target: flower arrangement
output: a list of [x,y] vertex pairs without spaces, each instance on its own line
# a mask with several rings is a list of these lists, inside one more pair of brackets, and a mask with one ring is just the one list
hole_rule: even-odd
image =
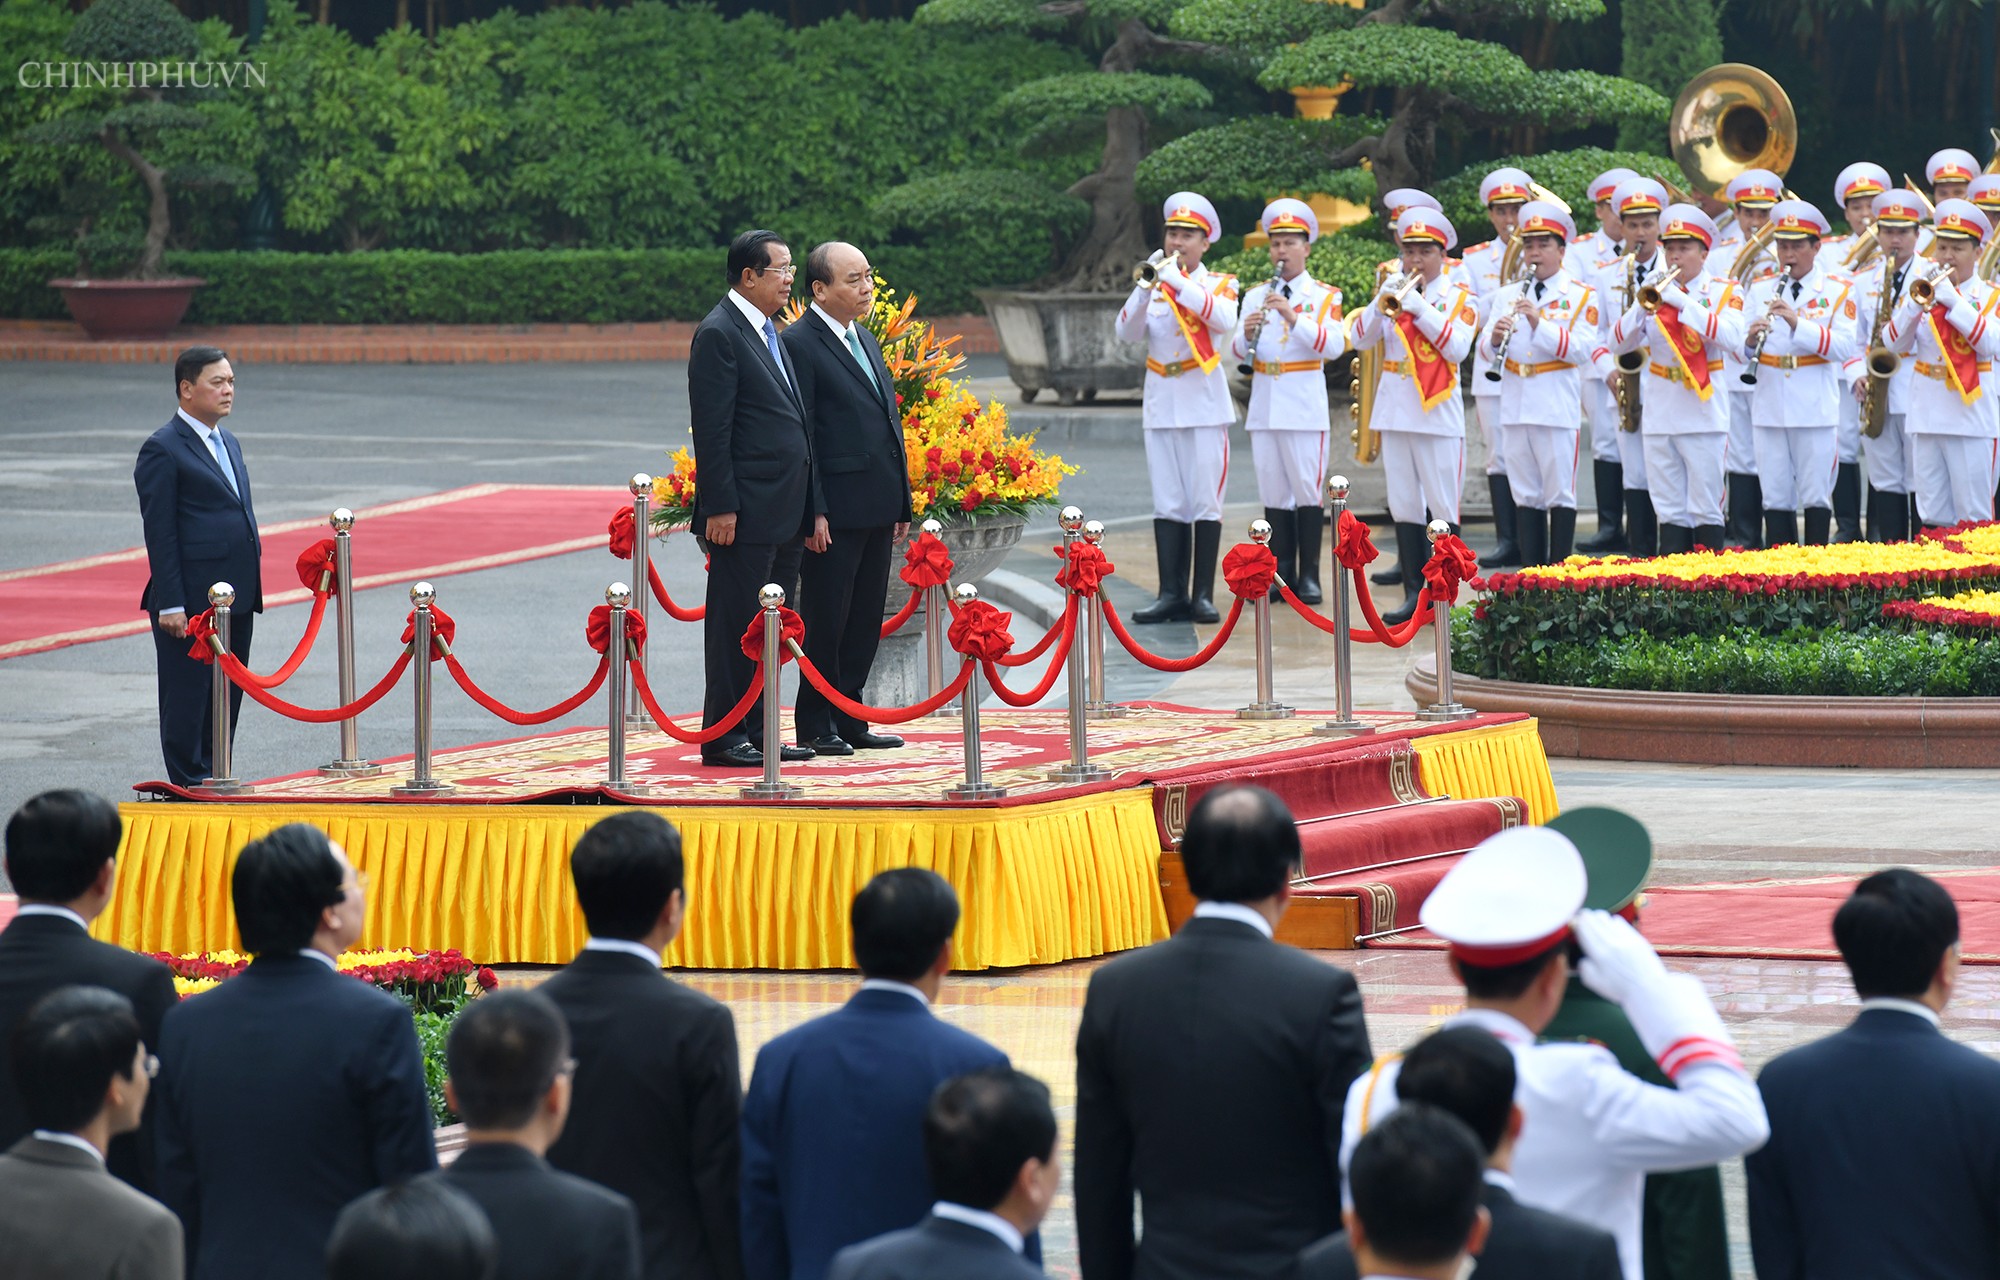
[[1582,590],[1640,586],[1679,591],[1722,591],[1740,595],[1861,586],[1879,588],[1905,587],[1915,583],[1965,580],[2000,576],[2000,537],[1987,536],[1984,526],[1974,542],[1961,535],[1892,544],[1858,543],[1827,546],[1784,546],[1761,550],[1698,551],[1643,560],[1573,556],[1561,564],[1531,567],[1517,573],[1492,575],[1484,580],[1488,590],[1504,594],[1532,590]]
[[[377,986],[406,1000],[417,1012],[434,1013],[454,1011],[464,1003],[499,984],[492,969],[477,965],[457,951],[364,950],[345,953],[335,961],[339,971]],[[250,962],[249,956],[230,950],[182,955],[159,953],[153,955],[173,972],[177,994],[183,998],[211,989],[242,972]]]
[[1900,600],[1885,602],[1882,612],[1885,619],[1900,619],[1954,628],[2000,629],[2000,591],[1979,590],[1964,592],[1948,597],[1936,597],[1919,600]]
[[651,524],[654,530],[661,533],[692,524],[696,476],[695,462],[690,447],[684,446],[671,453],[672,469],[654,478],[651,503]]

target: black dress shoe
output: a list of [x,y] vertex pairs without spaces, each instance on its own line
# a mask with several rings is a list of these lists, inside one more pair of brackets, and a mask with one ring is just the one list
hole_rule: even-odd
[[829,734],[815,739],[809,744],[812,751],[818,756],[852,756],[854,747],[837,734]]
[[781,760],[787,762],[800,762],[809,761],[815,758],[815,751],[809,746],[786,744],[781,747]]
[[903,737],[891,734],[878,734],[870,732],[864,732],[847,739],[853,749],[890,749],[903,747],[906,743]]
[[731,768],[762,768],[764,755],[757,748],[745,742],[726,747],[705,749],[700,757],[702,765],[708,767]]

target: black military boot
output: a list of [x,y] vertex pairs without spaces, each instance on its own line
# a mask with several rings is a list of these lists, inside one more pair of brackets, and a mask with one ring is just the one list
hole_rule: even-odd
[[1576,549],[1591,555],[1603,555],[1627,551],[1627,537],[1621,526],[1624,509],[1623,463],[1593,459],[1593,470],[1598,512],[1598,530],[1595,536],[1579,544]]
[[1799,540],[1797,514],[1790,511],[1778,511],[1766,509],[1764,513],[1764,543],[1766,547],[1797,544]]
[[1323,601],[1320,573],[1326,514],[1316,505],[1296,509],[1297,531],[1297,579],[1294,585],[1294,592],[1303,604],[1317,605]]
[[1834,517],[1832,509],[1824,507],[1807,507],[1804,513],[1805,544],[1820,546],[1829,545]]
[[1574,507],[1556,507],[1549,510],[1549,534],[1547,563],[1553,564],[1562,562],[1574,552],[1575,531],[1577,512]]
[[1723,525],[1699,525],[1693,529],[1693,546],[1718,553],[1726,548],[1726,535]]
[[1626,540],[1629,555],[1639,558],[1651,558],[1658,554],[1658,522],[1649,492],[1645,490],[1627,489],[1624,493],[1626,524]]
[[1405,591],[1405,599],[1402,605],[1382,617],[1382,621],[1392,625],[1407,621],[1415,612],[1424,583],[1423,567],[1429,559],[1430,546],[1425,525],[1399,521],[1395,526],[1402,583]]
[[1839,463],[1833,491],[1831,513],[1834,523],[1833,542],[1842,544],[1862,540],[1861,515],[1861,466],[1857,463]]
[[1188,587],[1192,526],[1182,522],[1155,518],[1154,525],[1160,590],[1154,602],[1134,612],[1131,619],[1136,623],[1151,623],[1188,620],[1191,614]]
[[1487,482],[1492,504],[1497,545],[1493,552],[1479,557],[1478,562],[1482,568],[1494,568],[1521,565],[1525,558],[1524,552],[1518,543],[1517,508],[1511,489],[1509,478],[1504,475],[1488,475]]
[[1192,621],[1199,623],[1215,623],[1221,619],[1212,599],[1216,564],[1221,537],[1221,521],[1197,521],[1193,527],[1193,565],[1190,609]]
[[1729,545],[1757,550],[1762,544],[1760,525],[1761,505],[1761,481],[1754,473],[1730,472],[1727,476],[1727,539]]
[[1905,494],[1877,491],[1875,511],[1871,517],[1871,536],[1878,541],[1888,543],[1907,541],[1910,534],[1909,505]]
[[1692,527],[1662,523],[1658,527],[1658,555],[1665,556],[1680,554],[1691,550],[1693,546],[1694,532]]
[[[1297,593],[1296,548],[1296,515],[1293,510],[1265,507],[1264,518],[1271,527],[1272,535],[1268,545],[1276,561],[1277,576]],[[1275,603],[1283,598],[1275,581],[1269,591],[1269,599]]]
[[1549,563],[1549,533],[1550,513],[1542,508],[1516,507],[1515,527],[1520,563],[1524,567]]

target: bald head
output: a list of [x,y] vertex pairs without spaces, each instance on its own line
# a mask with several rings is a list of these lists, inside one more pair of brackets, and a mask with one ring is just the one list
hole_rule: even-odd
[[1295,821],[1283,802],[1269,790],[1253,786],[1222,787],[1205,795],[1191,813],[1180,848],[1190,890],[1203,901],[1248,903],[1271,898],[1282,893],[1300,862],[1301,848]]
[[850,324],[867,315],[873,304],[873,271],[865,255],[854,245],[836,241],[822,243],[812,248],[807,256],[806,278],[815,302],[841,324]]

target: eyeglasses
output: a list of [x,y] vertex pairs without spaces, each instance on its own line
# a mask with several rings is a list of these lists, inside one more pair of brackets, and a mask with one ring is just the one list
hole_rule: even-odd
[[157,1078],[161,1064],[157,1055],[149,1054],[144,1057],[143,1065],[144,1075],[150,1080]]
[[794,278],[797,273],[796,265],[788,264],[783,266],[772,266],[760,269],[757,274],[775,273],[785,278]]

